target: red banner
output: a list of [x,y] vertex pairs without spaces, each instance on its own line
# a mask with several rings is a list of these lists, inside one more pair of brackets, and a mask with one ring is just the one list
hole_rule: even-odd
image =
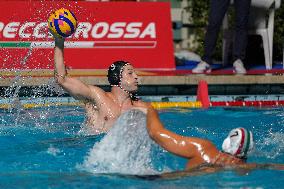
[[66,39],[65,46],[65,59],[66,65],[74,69],[107,69],[112,62],[118,60],[125,60],[131,62],[136,68],[147,69],[174,69],[173,45],[170,12],[170,4],[158,2],[86,2],[82,1],[76,2],[70,2],[66,1],[62,2],[40,1],[0,1],[0,69],[53,69],[53,50],[54,44],[52,38],[48,33],[47,22],[48,15],[53,11],[62,7],[70,10],[76,15],[78,22],[78,27],[75,33],[70,37]]

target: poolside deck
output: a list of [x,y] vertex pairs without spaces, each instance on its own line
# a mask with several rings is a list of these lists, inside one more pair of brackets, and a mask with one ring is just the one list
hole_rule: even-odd
[[[277,70],[273,72],[260,73],[256,74],[249,73],[245,75],[235,75],[230,72],[225,72],[222,74],[213,73],[208,75],[202,74],[192,74],[190,70],[160,71],[152,71],[138,70],[138,74],[140,77],[140,82],[142,94],[156,95],[163,94],[161,95],[169,94],[173,95],[186,94],[195,94],[197,85],[200,80],[205,80],[209,85],[209,91],[212,94],[284,94],[284,83],[283,70]],[[53,79],[53,70],[26,70],[19,72],[2,70],[0,73],[1,77],[0,82],[0,88],[11,86],[35,87],[39,86],[48,85]],[[96,85],[104,87],[108,86],[107,76],[106,78],[107,70],[68,70],[69,76],[78,78],[87,84]]]
[[[252,72],[245,75],[238,75],[231,72],[225,72],[221,73],[217,72],[209,74],[192,74],[190,70],[159,71],[150,71],[138,70],[138,74],[140,78],[140,84],[143,85],[193,85],[197,84],[200,80],[206,80],[210,84],[226,85],[233,84],[284,84],[284,70],[276,70],[268,72],[262,73]],[[53,76],[53,70],[34,70],[14,71],[0,70],[0,76],[2,76],[0,82],[0,86],[11,86],[14,81],[15,83],[15,78],[17,78],[17,83],[21,83],[22,86],[39,86],[48,83]],[[89,84],[96,85],[109,85],[106,76],[108,71],[104,70],[81,70],[72,70],[68,71],[69,75],[73,77],[76,77]]]

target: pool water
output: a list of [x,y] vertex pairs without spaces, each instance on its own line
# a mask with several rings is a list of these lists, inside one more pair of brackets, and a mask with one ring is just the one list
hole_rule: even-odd
[[[27,109],[0,110],[0,188],[281,188],[284,183],[284,171],[259,169],[245,174],[240,174],[229,170],[217,173],[193,176],[183,176],[167,179],[151,179],[143,175],[160,174],[166,172],[182,170],[185,165],[186,161],[163,150],[153,143],[145,136],[139,137],[139,131],[132,139],[129,135],[127,139],[131,141],[127,147],[124,136],[111,139],[108,135],[95,136],[79,133],[84,121],[84,111],[81,107],[69,106]],[[284,120],[284,108],[221,108],[201,109],[171,109],[159,111],[161,119],[168,129],[183,135],[200,137],[210,139],[220,149],[223,140],[231,129],[238,127],[246,127],[254,132],[255,149],[249,156],[248,161],[262,163],[284,163],[284,134],[283,130]],[[95,171],[90,166],[86,166],[86,159],[92,163],[103,157],[115,157],[120,158],[124,152],[118,151],[128,149],[130,145],[132,149],[141,141],[151,145],[151,149],[142,145],[136,151],[137,155],[142,159],[126,158],[124,162],[113,171],[108,167],[107,159],[105,163],[106,169]],[[95,158],[90,158],[90,152],[96,154],[94,150],[103,145],[105,140],[109,143],[104,145],[116,144],[116,153],[112,153],[108,150],[101,148],[100,155]],[[151,161],[144,157],[150,154]],[[99,162],[95,165],[100,168]],[[138,165],[135,161],[141,161]],[[143,176],[138,177],[132,174]]]

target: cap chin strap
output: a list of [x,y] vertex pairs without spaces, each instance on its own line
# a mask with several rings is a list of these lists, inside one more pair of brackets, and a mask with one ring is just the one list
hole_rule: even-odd
[[119,85],[110,85],[113,87],[114,86],[118,87],[122,90],[129,95],[129,98],[131,99],[131,103],[133,106],[133,104],[132,100],[138,98],[136,96],[136,95],[129,91],[128,91],[122,87],[120,82],[119,81]]
[[111,85],[112,87],[115,86],[120,88],[121,89],[130,96],[134,95],[133,94],[122,87],[120,82],[119,81],[119,85]]

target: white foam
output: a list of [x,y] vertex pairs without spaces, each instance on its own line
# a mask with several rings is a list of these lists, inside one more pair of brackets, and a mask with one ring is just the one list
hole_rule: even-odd
[[149,137],[146,127],[146,116],[142,111],[133,109],[126,112],[120,116],[112,128],[109,132],[100,142],[96,143],[85,158],[83,165],[79,166],[83,169],[93,173],[109,173],[132,174],[155,174],[158,172],[153,167],[151,159],[151,148],[154,143]]
[[50,146],[47,150],[47,153],[54,156],[58,156],[56,155],[61,152],[58,148],[56,148],[51,145]]
[[268,136],[264,136],[262,140],[258,143],[257,142],[258,147],[257,148],[257,152],[258,156],[267,158],[271,159],[275,159],[283,155],[284,151],[284,134],[281,132],[270,132]]

